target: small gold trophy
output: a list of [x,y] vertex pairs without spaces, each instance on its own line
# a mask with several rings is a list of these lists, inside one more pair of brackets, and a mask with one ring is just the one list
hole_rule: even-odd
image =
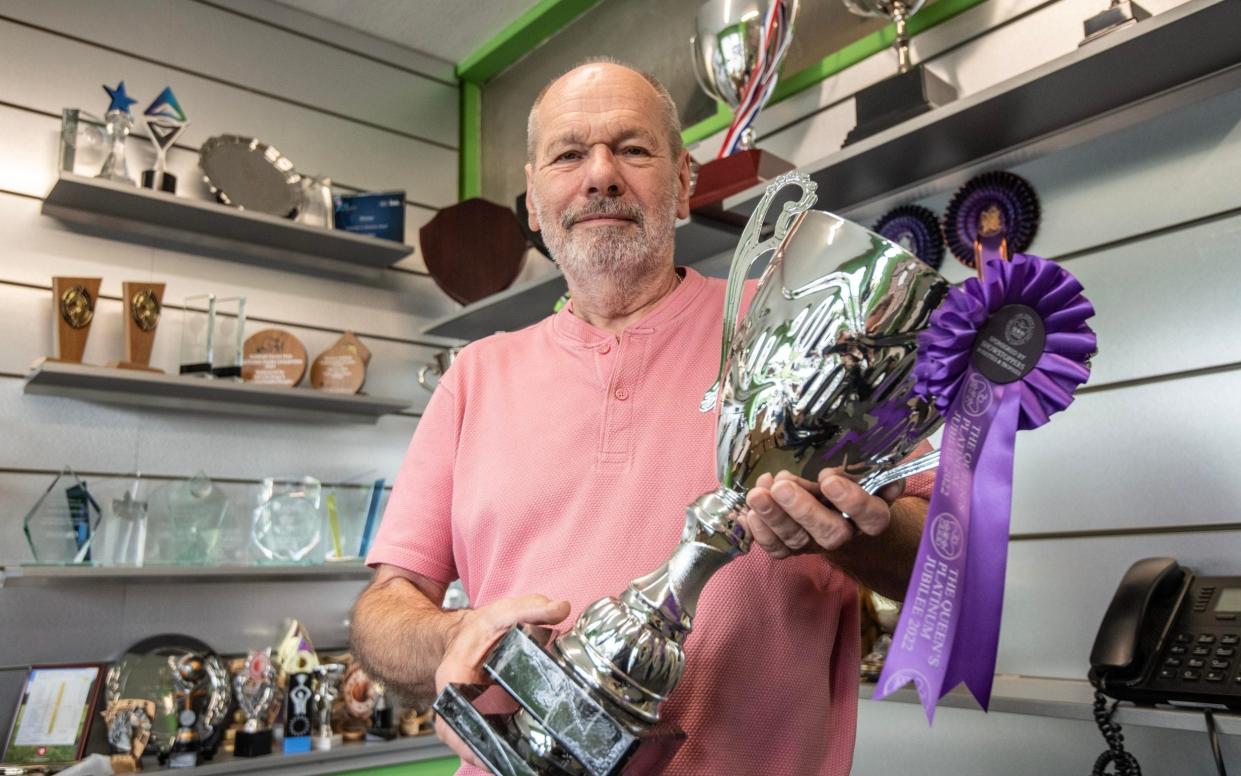
[[164,371],[149,365],[156,329],[160,319],[165,285],[161,283],[123,282],[123,300],[124,306],[125,340],[124,360],[111,363],[111,367],[134,370],[158,372]]
[[52,281],[53,301],[53,348],[56,354],[39,361],[81,363],[94,314],[101,278],[54,277]]

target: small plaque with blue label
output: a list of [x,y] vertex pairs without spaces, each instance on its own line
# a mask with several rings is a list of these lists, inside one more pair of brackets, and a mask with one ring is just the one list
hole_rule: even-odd
[[403,243],[405,236],[405,191],[389,191],[348,195],[334,196],[335,218],[335,228]]

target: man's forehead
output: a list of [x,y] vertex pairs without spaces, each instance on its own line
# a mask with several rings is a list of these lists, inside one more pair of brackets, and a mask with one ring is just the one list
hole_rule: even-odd
[[624,67],[607,64],[594,64],[575,69],[552,84],[536,108],[536,120],[545,143],[551,136],[567,132],[581,134],[592,128],[596,130],[605,128],[610,132],[645,132],[652,135],[658,135],[659,98],[653,87],[639,74]]

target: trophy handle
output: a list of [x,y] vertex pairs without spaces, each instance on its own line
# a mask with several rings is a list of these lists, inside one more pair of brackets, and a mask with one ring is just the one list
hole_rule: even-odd
[[[756,259],[776,249],[786,236],[795,218],[809,209],[817,200],[817,184],[805,173],[793,171],[781,175],[770,183],[746,225],[733,257],[727,281],[719,371],[715,382],[708,390],[700,406],[700,411],[707,412],[713,409],[738,323],[737,319],[746,275]],[[785,202],[776,220],[772,236],[765,240],[759,240],[767,214],[777,194],[791,186],[797,186],[802,192],[797,200]]]
[[703,59],[703,55],[698,46],[698,34],[696,33],[690,37],[691,58],[694,75],[700,88],[709,96],[718,102],[726,102],[719,92],[710,85],[711,78],[706,70],[706,65]]
[[428,364],[420,368],[417,374],[417,381],[421,387],[429,391],[433,391],[433,387],[427,378],[429,373],[434,369],[434,365]]
[[877,471],[859,481],[859,485],[868,493],[874,494],[890,483],[936,468],[940,459],[940,451],[936,450],[920,456],[912,460],[888,469]]

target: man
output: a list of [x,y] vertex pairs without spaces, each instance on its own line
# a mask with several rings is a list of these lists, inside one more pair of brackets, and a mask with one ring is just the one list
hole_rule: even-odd
[[[664,562],[676,545],[688,502],[714,487],[714,417],[696,408],[717,367],[724,283],[674,266],[674,219],[688,215],[690,169],[671,98],[655,80],[621,65],[598,61],[572,70],[545,89],[530,112],[526,171],[532,228],[539,229],[566,276],[572,299],[568,308],[522,331],[492,336],[468,346],[440,382],[420,422],[368,561],[378,572],[352,613],[354,650],[368,670],[424,702],[447,683],[482,681],[479,666],[489,647],[514,623],[557,624]],[[668,773],[846,774],[851,766],[858,680],[857,577],[888,596],[903,597],[925,514],[924,499],[870,496],[845,477],[826,471],[815,483],[765,475],[748,495],[748,525],[762,550],[724,567],[706,587],[689,641],[686,674],[660,713],[689,733]],[[439,608],[447,583],[459,576],[475,609],[445,612]],[[437,729],[474,774],[472,753],[441,723]]]

